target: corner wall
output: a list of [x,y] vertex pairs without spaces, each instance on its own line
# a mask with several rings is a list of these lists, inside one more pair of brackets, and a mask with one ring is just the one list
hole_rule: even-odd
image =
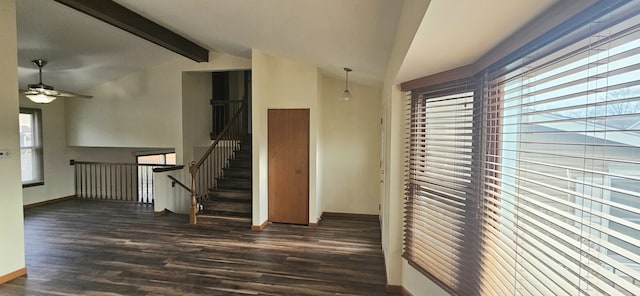
[[18,90],[16,9],[14,0],[0,0],[0,40],[3,44],[0,48],[0,98],[0,149],[11,151],[9,158],[0,158],[0,278],[14,272],[20,272],[25,266],[25,258],[23,206],[21,182],[18,116],[19,110]]
[[[210,136],[212,125],[212,109],[210,103],[212,96],[212,76],[210,72],[182,72],[182,147],[184,147],[182,158],[185,165],[188,166],[191,161],[198,161],[202,154],[194,154],[194,148],[208,147],[211,143]],[[190,181],[185,184],[191,184]]]
[[350,90],[353,95],[353,99],[349,101],[341,101],[336,98],[344,89],[344,80],[323,75],[321,83],[322,94],[320,104],[322,112],[321,117],[320,148],[319,159],[323,159],[319,168],[323,208],[324,212],[335,212],[379,215],[380,192],[379,180],[381,143],[380,101],[381,97],[381,89],[352,82],[348,83]]
[[268,109],[310,109],[309,178],[309,223],[316,223],[320,217],[322,210],[319,206],[318,187],[317,152],[319,124],[320,123],[318,102],[319,86],[319,73],[317,67],[266,54],[259,50],[253,48],[252,55],[252,137],[253,153],[252,157],[253,167],[253,225],[260,225],[268,220],[268,139],[267,135]]

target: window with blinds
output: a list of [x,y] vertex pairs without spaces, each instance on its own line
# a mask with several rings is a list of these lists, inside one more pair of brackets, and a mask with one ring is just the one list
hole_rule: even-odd
[[405,257],[410,263],[454,294],[471,295],[640,295],[640,18],[638,1],[628,3],[594,18],[569,33],[500,66],[494,66],[472,80],[481,87],[459,90],[440,87],[413,90],[410,95],[410,119],[405,236]]
[[19,119],[21,174],[21,178],[23,187],[42,185],[44,181],[43,164],[42,129],[41,110],[32,108],[20,108]]
[[466,272],[470,266],[461,261],[471,248],[474,239],[467,229],[466,220],[475,218],[475,211],[471,209],[476,204],[472,182],[472,148],[474,112],[474,94],[473,81],[461,80],[434,88],[413,91],[408,106],[409,115],[410,139],[408,148],[407,187],[405,250],[404,256],[413,265],[448,287],[457,287],[473,283],[467,281],[463,283],[458,275]]

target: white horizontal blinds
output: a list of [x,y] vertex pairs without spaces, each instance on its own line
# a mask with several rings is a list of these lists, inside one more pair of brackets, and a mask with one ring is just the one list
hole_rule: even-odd
[[483,198],[482,263],[481,290],[487,294],[518,295],[640,295],[640,16],[628,17],[639,5],[632,2],[627,6],[599,18],[580,30],[580,34],[591,31],[586,37],[552,53],[547,52],[550,45],[522,58],[520,67],[506,74],[493,75],[485,91],[485,105]]
[[410,263],[423,271],[450,290],[456,292],[473,290],[474,281],[469,278],[465,279],[461,276],[468,272],[472,262],[463,262],[469,252],[471,239],[465,221],[476,217],[469,217],[469,207],[474,191],[472,187],[472,147],[474,102],[473,82],[464,80],[425,90],[413,90],[409,101],[408,116],[410,126],[406,183],[407,196],[405,218],[405,257]]

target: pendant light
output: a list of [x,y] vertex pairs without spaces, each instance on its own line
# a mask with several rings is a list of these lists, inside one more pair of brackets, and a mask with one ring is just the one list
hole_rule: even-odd
[[344,68],[345,72],[346,72],[345,85],[345,89],[340,95],[338,98],[339,100],[348,101],[352,99],[352,96],[348,88],[348,74],[353,70],[349,68]]

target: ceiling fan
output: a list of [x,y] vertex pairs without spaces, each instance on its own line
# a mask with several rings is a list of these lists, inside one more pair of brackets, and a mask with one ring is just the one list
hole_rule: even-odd
[[51,102],[57,98],[92,98],[92,96],[86,95],[82,95],[60,90],[56,90],[51,86],[42,83],[42,68],[47,65],[47,61],[40,59],[36,59],[32,61],[39,69],[39,82],[36,84],[28,84],[28,88],[25,90],[21,90],[29,99],[36,103],[46,104]]

